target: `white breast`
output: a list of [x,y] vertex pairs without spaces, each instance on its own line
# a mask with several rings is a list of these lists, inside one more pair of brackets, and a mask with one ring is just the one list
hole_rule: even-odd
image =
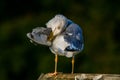
[[[65,48],[70,45],[66,42],[65,43],[64,36],[60,35],[61,36],[58,36],[54,39],[52,47],[52,50],[56,52],[60,55],[65,55],[64,52]],[[55,52],[55,54],[56,54],[56,53]]]

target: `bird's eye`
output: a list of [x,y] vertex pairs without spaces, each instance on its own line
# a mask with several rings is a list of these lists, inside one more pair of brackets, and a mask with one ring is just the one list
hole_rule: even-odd
[[60,29],[60,26],[58,26],[58,29]]

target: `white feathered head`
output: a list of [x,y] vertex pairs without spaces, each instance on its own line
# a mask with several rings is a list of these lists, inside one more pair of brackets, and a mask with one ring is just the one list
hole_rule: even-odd
[[64,16],[59,14],[57,15],[50,20],[46,23],[47,28],[51,28],[53,33],[53,36],[59,35],[65,28],[67,24],[67,18]]

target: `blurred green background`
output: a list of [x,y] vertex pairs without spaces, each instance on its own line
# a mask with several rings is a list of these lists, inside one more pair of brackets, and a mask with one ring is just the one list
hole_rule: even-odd
[[[40,26],[45,26],[45,23],[57,14],[62,14],[64,15],[78,24],[82,27],[84,36],[85,46],[84,51],[79,54],[75,57],[75,72],[80,73],[111,73],[120,74],[120,20],[120,1],[114,0],[27,0],[0,0],[0,80],[37,80],[37,79],[41,73],[46,73],[55,71],[54,70],[54,54],[51,53],[48,47],[39,45],[35,46],[34,44],[30,43],[28,38],[26,37],[26,33],[31,32],[33,28]],[[69,58],[63,57],[59,57],[58,66],[58,71],[66,73],[70,73],[71,71],[71,59]]]

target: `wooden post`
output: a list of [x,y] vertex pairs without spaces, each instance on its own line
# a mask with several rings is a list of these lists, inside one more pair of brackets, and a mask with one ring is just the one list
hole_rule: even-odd
[[51,75],[53,73],[48,73],[46,74],[41,74],[38,79],[39,80],[120,80],[120,75],[118,74],[91,74],[81,73],[67,74],[63,73],[59,73],[55,76]]

